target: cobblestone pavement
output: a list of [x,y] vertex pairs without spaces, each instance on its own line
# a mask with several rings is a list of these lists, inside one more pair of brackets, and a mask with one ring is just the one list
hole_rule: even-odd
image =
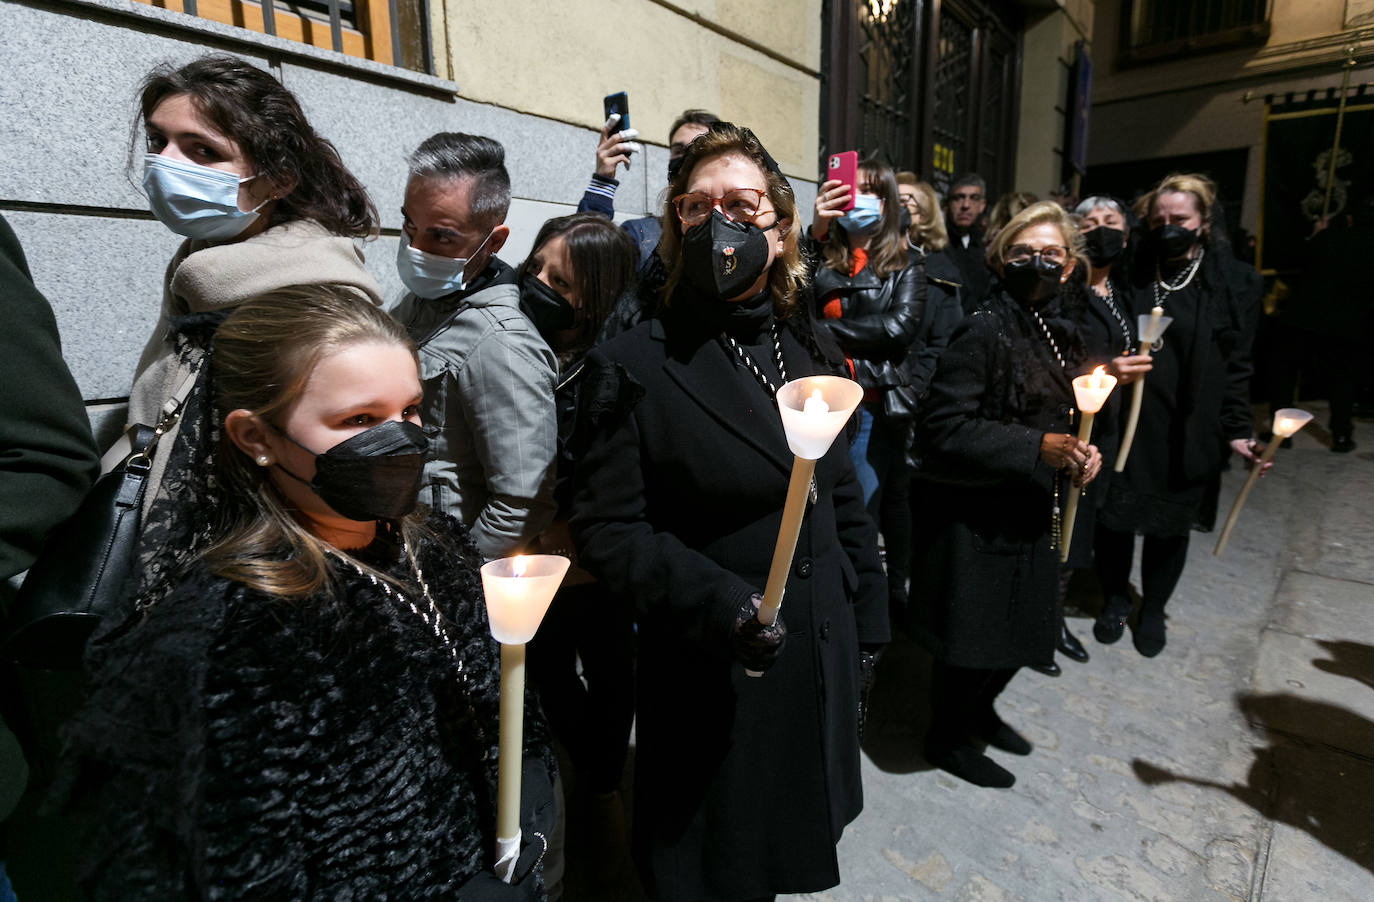
[[[1374,424],[1358,421],[1355,454],[1330,454],[1322,411],[1253,491],[1223,559],[1212,557],[1215,535],[1194,534],[1187,569],[1169,607],[1169,646],[1155,660],[1141,657],[1128,639],[1104,647],[1091,638],[1091,622],[1099,602],[1093,577],[1076,580],[1069,622],[1093,656],[1085,665],[1060,659],[1065,674],[1056,680],[1023,669],[1002,697],[1000,712],[1037,746],[1028,759],[992,752],[1019,779],[1011,790],[978,789],[930,768],[919,756],[928,661],[910,642],[895,643],[884,660],[864,751],[865,809],[839,846],[843,883],[832,891],[788,898],[818,902],[869,900],[1221,902],[1225,900],[1364,902],[1374,898],[1374,543]],[[1222,519],[1245,476],[1238,470],[1223,477]]]

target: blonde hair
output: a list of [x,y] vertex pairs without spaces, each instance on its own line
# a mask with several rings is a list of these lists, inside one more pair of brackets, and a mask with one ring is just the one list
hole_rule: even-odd
[[991,238],[1010,222],[1016,215],[1037,202],[1038,198],[1033,194],[1025,192],[1013,192],[1001,195],[991,209],[988,219],[987,237]]
[[909,239],[928,253],[939,252],[948,246],[949,240],[942,207],[934,187],[924,181],[914,180],[914,173],[912,180],[899,183],[911,185],[915,196],[920,221],[913,221],[909,230]]
[[[218,416],[244,408],[272,426],[302,393],[320,359],[353,344],[380,342],[408,348],[417,358],[415,345],[398,323],[375,306],[339,286],[298,286],[271,291],[237,307],[217,329],[212,345],[211,362]],[[214,542],[202,555],[212,573],[270,595],[292,598],[309,597],[331,582],[328,554],[334,549],[303,526],[269,477],[225,434],[218,449],[216,476],[225,511]],[[414,544],[423,515],[413,514],[401,522],[402,535]],[[387,576],[365,567],[372,575],[389,580]]]
[[1150,214],[1161,195],[1168,193],[1186,193],[1193,196],[1201,219],[1199,234],[1205,238],[1210,234],[1210,214],[1216,199],[1216,184],[1208,177],[1199,173],[1171,173],[1158,183],[1155,188],[1138,199],[1134,207],[1134,211],[1142,221],[1148,221]]
[[659,245],[659,255],[669,274],[663,289],[664,305],[669,305],[682,275],[682,226],[672,199],[685,192],[693,171],[701,163],[711,158],[732,154],[741,156],[755,164],[764,175],[768,196],[774,207],[778,221],[789,220],[790,224],[783,236],[783,246],[770,267],[767,283],[773,303],[774,313],[780,320],[795,313],[808,275],[797,241],[797,209],[794,194],[786,178],[769,167],[771,159],[753,132],[747,128],[727,123],[718,123],[689,144],[677,173],[671,180],[666,192],[662,217],[664,225]]
[[1001,276],[1003,272],[1003,254],[1021,233],[1029,228],[1042,224],[1051,224],[1058,229],[1071,258],[1078,267],[1087,267],[1089,263],[1084,253],[1082,237],[1070,214],[1057,203],[1050,201],[1042,201],[1030,205],[1014,216],[997,233],[988,244],[986,258],[988,265]]

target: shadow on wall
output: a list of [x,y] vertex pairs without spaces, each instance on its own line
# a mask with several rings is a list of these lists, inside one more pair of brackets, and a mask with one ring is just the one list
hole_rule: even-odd
[[[1370,830],[1366,801],[1374,797],[1374,723],[1346,708],[1285,693],[1267,694],[1244,694],[1237,697],[1237,705],[1249,722],[1270,735],[1270,746],[1258,750],[1245,783],[1225,784],[1199,777],[1176,774],[1138,758],[1132,764],[1137,777],[1148,786],[1181,783],[1223,790],[1267,817],[1300,830],[1367,871],[1374,873],[1374,836]],[[1321,641],[1332,658],[1312,660],[1316,669],[1343,676],[1374,689],[1374,647],[1349,641]]]

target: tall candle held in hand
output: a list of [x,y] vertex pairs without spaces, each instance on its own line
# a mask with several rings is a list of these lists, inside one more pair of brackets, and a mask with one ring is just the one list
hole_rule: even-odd
[[778,390],[776,398],[785,434],[794,459],[778,537],[758,617],[766,626],[775,623],[794,555],[816,462],[825,455],[863,397],[863,390],[855,381],[836,376],[809,376],[786,383]]
[[[1140,415],[1142,403],[1145,377],[1141,376],[1134,385],[1130,410],[1125,430],[1114,468],[1115,472],[1122,472],[1128,458]],[[1156,305],[1148,315],[1139,315],[1138,320],[1138,330],[1141,338],[1137,355],[1147,355],[1154,344],[1159,341],[1168,325],[1172,322],[1171,318],[1163,315],[1163,307]]]
[[515,557],[490,561],[480,568],[491,633],[501,645],[496,873],[504,882],[510,883],[520,847],[521,830],[519,824],[523,736],[525,644],[534,636],[570,564],[569,558],[555,555],[520,555]]
[[1214,556],[1220,556],[1226,547],[1230,535],[1249,493],[1261,475],[1266,465],[1273,457],[1282,440],[1291,436],[1308,423],[1314,416],[1309,412],[1294,408],[1286,408],[1275,411],[1271,430],[1274,436],[1264,449],[1258,462],[1253,465],[1248,477],[1230,510],[1213,552]]
[[[1090,375],[1079,376],[1072,381],[1076,402],[1081,414],[1078,439],[1086,444],[1090,442],[1094,415],[1099,412],[1118,381],[1116,377],[1106,374],[1104,366],[1097,366]],[[1071,487],[1063,523],[1060,556],[1061,563],[1067,561],[1071,544],[1079,499],[1081,490]]]

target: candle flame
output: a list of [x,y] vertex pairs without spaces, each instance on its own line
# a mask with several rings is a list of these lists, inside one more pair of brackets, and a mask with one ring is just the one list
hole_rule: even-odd
[[803,412],[807,414],[821,414],[829,412],[830,408],[826,401],[823,399],[821,389],[814,389],[810,397],[805,400],[803,407]]
[[516,577],[520,577],[524,575],[526,568],[526,561],[524,555],[517,555],[512,562],[512,575]]
[[1099,391],[1108,387],[1106,379],[1105,369],[1105,365],[1098,365],[1092,372],[1089,380],[1089,384],[1092,389]]

